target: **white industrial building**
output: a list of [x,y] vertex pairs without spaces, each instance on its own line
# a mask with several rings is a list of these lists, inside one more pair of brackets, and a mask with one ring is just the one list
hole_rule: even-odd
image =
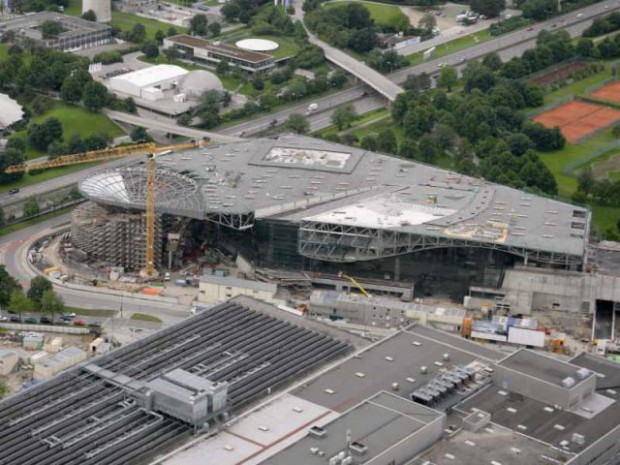
[[4,129],[21,120],[23,116],[23,108],[18,102],[11,98],[6,94],[0,94],[0,129]]
[[188,75],[188,71],[180,67],[172,65],[158,65],[125,74],[111,78],[109,82],[111,89],[115,92],[120,92],[131,96],[153,101],[159,100],[164,98],[164,91],[178,88],[180,81]]
[[238,295],[243,295],[253,297],[275,305],[283,304],[284,300],[276,298],[277,288],[276,284],[247,280],[230,277],[209,276],[205,276],[200,279],[198,300],[203,303],[210,304],[218,304]]

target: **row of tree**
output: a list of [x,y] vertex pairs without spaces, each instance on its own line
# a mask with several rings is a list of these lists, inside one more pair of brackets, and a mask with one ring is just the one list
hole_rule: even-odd
[[50,315],[52,318],[64,311],[64,304],[61,297],[56,294],[50,281],[46,278],[42,276],[38,276],[31,279],[30,287],[26,293],[24,293],[20,283],[8,273],[4,265],[0,265],[0,307],[7,308],[16,313],[21,314],[35,311],[39,311]]

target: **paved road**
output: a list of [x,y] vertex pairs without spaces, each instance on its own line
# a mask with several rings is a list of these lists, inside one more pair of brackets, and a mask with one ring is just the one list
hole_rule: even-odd
[[[43,232],[52,232],[67,224],[70,220],[70,215],[66,214],[40,223],[0,238],[0,262],[6,266],[9,273],[19,281],[27,289],[31,278],[35,275],[26,262],[25,258],[27,248],[33,237]],[[188,314],[187,306],[165,302],[149,301],[137,298],[128,298],[124,297],[122,303],[125,318],[134,312],[148,313],[159,317],[165,322],[177,321]],[[121,302],[119,296],[94,293],[87,291],[69,289],[59,286],[55,289],[64,298],[66,305],[87,309],[100,309],[119,310]]]
[[103,111],[110,119],[138,126],[162,131],[173,134],[180,135],[196,139],[208,138],[216,142],[228,143],[241,140],[237,137],[206,131],[186,127],[177,125],[173,119],[168,122],[146,118],[139,116],[121,112],[109,110]]
[[[439,65],[443,63],[455,65],[461,64],[462,59],[469,60],[481,57],[492,52],[498,52],[504,61],[516,56],[520,56],[526,50],[534,47],[536,37],[542,29],[554,30],[554,24],[559,28],[564,28],[573,36],[577,36],[590,25],[592,19],[620,8],[619,0],[608,0],[548,21],[537,24],[531,30],[523,30],[501,36],[497,38],[444,57],[431,60],[422,64],[402,69],[388,76],[395,83],[402,84],[409,74],[419,74],[425,72],[432,75],[439,73]],[[343,91],[313,100],[319,106],[318,111],[309,117],[310,123],[313,130],[317,130],[331,125],[330,115],[333,108],[347,102],[352,103],[358,108],[368,111],[385,106],[385,99],[371,91],[369,97],[362,94],[370,90],[366,85],[360,84]],[[267,116],[261,117],[220,130],[219,133],[248,136],[268,128],[272,120],[284,121],[292,113],[305,113],[308,106],[306,102]],[[296,5],[296,15],[301,6]]]

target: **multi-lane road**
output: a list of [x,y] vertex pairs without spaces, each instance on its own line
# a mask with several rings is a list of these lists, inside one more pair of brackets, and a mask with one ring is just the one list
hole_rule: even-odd
[[[455,53],[396,71],[387,77],[396,84],[402,84],[410,74],[427,73],[431,75],[439,73],[441,64],[460,66],[468,60],[479,58],[491,52],[497,52],[504,61],[516,56],[520,56],[526,50],[534,47],[537,36],[542,29],[550,30],[565,29],[574,37],[580,35],[591,23],[592,19],[609,13],[620,8],[620,0],[607,0],[536,25],[530,28],[503,35]],[[334,108],[345,103],[352,103],[359,114],[386,106],[386,99],[371,91],[369,96],[364,93],[370,90],[365,84],[359,84],[346,90],[313,100],[318,106],[318,110],[308,117],[313,131],[331,125],[330,116]],[[223,134],[248,136],[268,128],[274,119],[281,123],[292,113],[305,113],[308,106],[307,102],[286,108],[285,110],[220,130]]]

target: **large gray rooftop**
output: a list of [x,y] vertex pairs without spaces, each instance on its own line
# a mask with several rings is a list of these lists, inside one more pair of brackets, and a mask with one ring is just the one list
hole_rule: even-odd
[[[268,465],[325,465],[328,459],[347,449],[347,442],[360,442],[368,449],[363,458],[365,464],[402,440],[410,436],[431,422],[442,417],[441,413],[435,411],[385,392],[381,392],[356,406],[330,423],[322,427],[326,432],[325,437],[319,439],[308,435],[267,460]],[[314,449],[324,452],[324,454],[312,453]],[[349,432],[351,441],[346,440]]]
[[76,37],[89,32],[100,31],[111,29],[108,25],[82,19],[82,18],[70,16],[55,12],[49,11],[37,12],[39,13],[28,14],[10,19],[6,21],[0,22],[0,31],[16,30],[25,36],[36,40],[44,39],[40,27],[45,21],[52,21],[60,23],[64,29],[63,33],[58,34],[57,38],[65,38]]
[[[530,258],[534,259],[537,252],[581,258],[584,253],[590,214],[583,208],[411,161],[307,137],[286,135],[275,139],[257,139],[178,152],[160,156],[158,162],[161,169],[187,174],[186,181],[175,180],[172,191],[158,193],[158,211],[201,219],[222,216],[246,215],[255,220],[275,218],[309,227],[328,225],[338,228],[356,228],[427,237],[500,248],[510,251],[517,249],[531,250]],[[126,207],[144,208],[144,194],[139,182],[124,183],[115,172],[108,181],[105,174],[82,182],[80,188],[86,196],[97,202]],[[239,228],[251,226],[251,222],[241,224]],[[104,192],[114,188],[113,196]]]

